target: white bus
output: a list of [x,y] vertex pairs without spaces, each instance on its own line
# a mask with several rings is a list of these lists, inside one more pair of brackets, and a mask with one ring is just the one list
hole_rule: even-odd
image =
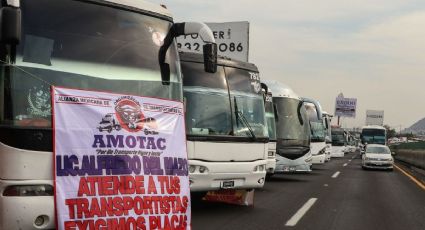
[[143,1],[113,0],[104,1],[64,0],[16,0],[14,1],[1,1],[0,18],[1,27],[0,54],[0,204],[0,229],[55,229],[53,186],[52,123],[50,93],[50,86],[57,86],[115,92],[119,93],[162,98],[183,101],[180,65],[175,39],[178,35],[199,33],[208,44],[204,45],[207,61],[206,70],[213,72],[216,46],[211,30],[202,23],[174,23],[168,9]]
[[268,145],[269,138],[266,125],[264,101],[260,83],[259,72],[255,65],[223,58],[218,58],[217,73],[205,73],[202,55],[191,53],[180,53],[183,76],[184,94],[186,113],[186,128],[191,192],[202,192],[223,189],[253,189],[263,187],[265,181]]
[[331,127],[331,123],[333,116],[325,111],[323,111],[323,119],[326,130],[325,139],[327,147],[326,150],[326,161],[330,161],[331,160],[332,144],[332,138]]
[[266,119],[268,131],[269,138],[268,149],[268,155],[267,164],[266,168],[268,176],[272,176],[274,173],[276,166],[276,128],[275,115],[276,113],[275,106],[273,103],[272,91],[268,88],[266,84],[262,83],[261,83],[263,88],[265,92],[265,103]]
[[275,105],[276,113],[276,166],[275,173],[300,172],[307,172],[311,171],[312,159],[310,148],[310,132],[311,132],[308,118],[303,101],[292,89],[285,85],[276,81],[265,80],[264,83],[270,88],[273,93],[273,104]]
[[366,126],[362,127],[361,134],[360,138],[363,145],[370,144],[376,144],[387,145],[387,135],[386,130],[383,126],[373,125],[368,125],[370,126]]
[[326,152],[327,148],[326,139],[326,130],[325,125],[323,119],[322,110],[319,102],[313,99],[303,98],[303,99],[308,116],[311,130],[311,144],[312,164],[321,164],[325,163],[326,159]]
[[347,143],[346,136],[344,129],[343,129],[339,127],[331,127],[332,143],[331,157],[344,157],[345,152]]

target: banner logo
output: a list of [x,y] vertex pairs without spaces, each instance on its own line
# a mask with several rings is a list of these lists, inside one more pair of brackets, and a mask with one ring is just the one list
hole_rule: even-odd
[[132,97],[130,96],[123,96],[118,99],[115,103],[115,109],[117,116],[119,122],[122,128],[129,132],[137,132],[143,129],[143,123],[141,122],[144,118],[144,114],[142,113],[140,103]]

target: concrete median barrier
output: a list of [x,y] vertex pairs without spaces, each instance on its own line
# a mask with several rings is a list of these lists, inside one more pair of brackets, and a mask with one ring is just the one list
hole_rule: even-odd
[[425,170],[425,150],[414,150],[402,149],[398,149],[400,150],[396,150],[396,152],[395,159],[399,160],[414,166]]

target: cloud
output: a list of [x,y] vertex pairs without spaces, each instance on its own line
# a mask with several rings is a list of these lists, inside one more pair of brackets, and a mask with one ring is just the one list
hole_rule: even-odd
[[213,22],[246,20],[250,21],[250,60],[260,68],[262,78],[279,80],[291,86],[301,95],[319,99],[326,110],[333,112],[335,96],[341,91],[347,96],[359,98],[358,118],[354,120],[345,120],[346,124],[359,126],[364,124],[365,109],[385,109],[385,123],[407,126],[425,116],[425,108],[416,105],[413,110],[411,101],[425,100],[425,90],[422,89],[425,84],[424,72],[425,60],[425,29],[425,0],[370,0],[366,1],[316,0],[247,1],[237,0],[230,1],[226,0],[207,1],[191,0],[172,0],[168,1],[156,1],[165,3],[179,21],[209,21]]

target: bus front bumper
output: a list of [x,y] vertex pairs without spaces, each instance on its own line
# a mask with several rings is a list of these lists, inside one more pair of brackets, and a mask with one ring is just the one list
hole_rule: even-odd
[[250,162],[208,162],[197,160],[189,160],[189,175],[190,189],[192,192],[209,191],[223,189],[252,189],[264,187],[265,180],[267,160],[261,160]]
[[11,194],[11,192],[7,192],[11,186],[22,186],[21,189],[23,189],[27,186],[48,185],[52,185],[53,182],[49,180],[26,180],[22,181],[8,180],[0,180],[0,229],[10,230],[17,229],[55,229],[54,197],[55,196],[26,196],[22,194]]
[[273,174],[275,170],[276,166],[276,159],[274,158],[268,158],[267,161],[266,168],[267,174]]
[[312,155],[312,164],[321,164],[325,163],[326,159],[326,154],[324,153],[322,154],[316,155]]

